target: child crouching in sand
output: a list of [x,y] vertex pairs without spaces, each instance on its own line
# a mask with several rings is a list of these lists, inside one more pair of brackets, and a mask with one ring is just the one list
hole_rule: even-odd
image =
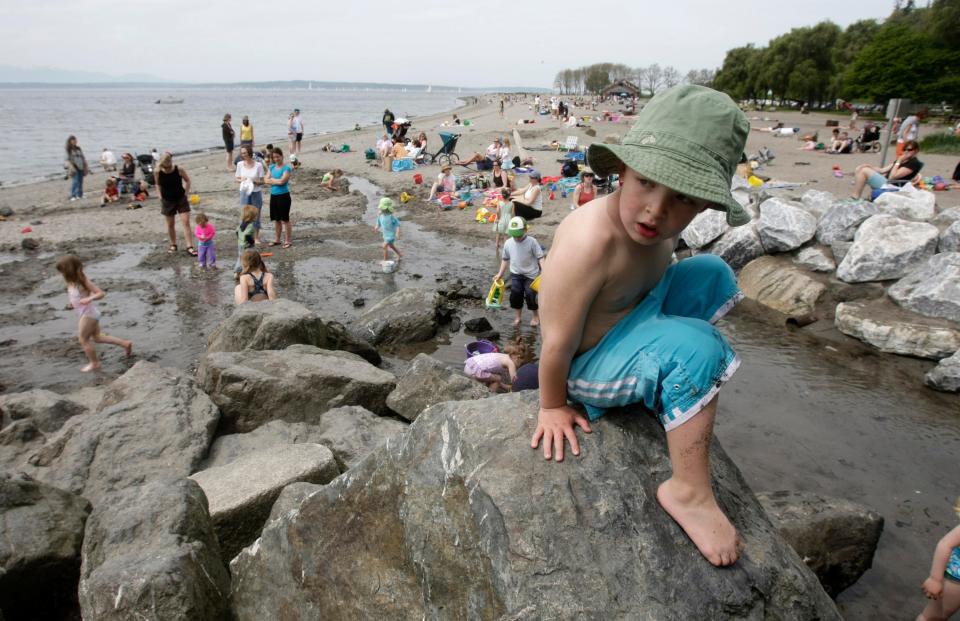
[[709,208],[725,211],[730,226],[743,225],[751,219],[730,193],[731,180],[750,128],[744,114],[727,95],[702,86],[680,86],[658,93],[643,109],[621,145],[592,144],[588,153],[589,165],[600,177],[619,172],[622,184],[616,192],[593,201],[594,208],[574,210],[558,227],[543,273],[540,294],[543,340],[539,365],[540,408],[531,446],[536,448],[542,439],[544,458],[562,461],[565,438],[575,456],[580,454],[574,425],[589,433],[589,421],[566,401],[582,403],[592,421],[603,415],[606,409],[639,403],[655,413],[665,428],[673,475],[657,489],[657,499],[708,561],[719,567],[735,563],[741,550],[736,530],[717,503],[710,483],[709,452],[719,388],[739,366],[739,359],[712,324],[742,298],[731,268],[715,255],[699,255],[670,265],[677,237],[696,215]]
[[101,207],[105,206],[110,203],[119,201],[119,190],[116,181],[114,177],[108,177],[105,182],[105,186],[101,201]]
[[464,367],[464,373],[470,377],[488,386],[491,391],[495,393],[513,383],[517,375],[517,369],[534,358],[529,346],[523,341],[518,339],[505,347],[502,353],[495,352],[473,355],[466,360]]
[[[960,609],[960,526],[956,526],[938,542],[934,554],[930,574],[923,584],[922,589],[927,598],[931,600],[921,614],[917,617],[917,621],[946,621]],[[960,498],[953,511],[960,517]]]
[[91,372],[101,367],[94,343],[105,343],[124,347],[126,357],[131,357],[133,345],[132,341],[105,335],[100,332],[99,320],[101,315],[93,301],[104,298],[104,292],[88,279],[83,270],[83,265],[79,258],[73,255],[68,255],[59,260],[55,267],[63,277],[67,285],[67,291],[71,305],[79,314],[79,326],[78,335],[80,343],[88,359],[88,364],[81,368],[81,372]]

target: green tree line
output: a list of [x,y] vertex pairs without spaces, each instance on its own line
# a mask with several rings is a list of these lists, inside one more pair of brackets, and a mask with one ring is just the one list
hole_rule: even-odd
[[766,47],[743,46],[729,50],[712,86],[739,100],[765,100],[802,102],[812,106],[841,98],[855,101],[883,103],[892,98],[900,97],[927,103],[960,103],[960,0],[935,0],[926,7],[917,8],[912,0],[898,0],[891,15],[881,23],[874,20],[858,21],[843,29],[826,20],[811,27],[797,28],[770,41]]
[[557,73],[554,82],[554,87],[564,94],[597,94],[611,84],[619,80],[630,81],[645,93],[651,96],[660,90],[684,83],[710,85],[717,70],[709,69],[690,70],[684,77],[674,66],[663,67],[655,63],[649,66],[632,68],[624,64],[610,63],[597,63],[575,69],[564,69]]

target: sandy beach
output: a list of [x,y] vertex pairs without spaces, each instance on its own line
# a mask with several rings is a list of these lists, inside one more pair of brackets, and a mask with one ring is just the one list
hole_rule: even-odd
[[[931,362],[881,354],[823,324],[801,332],[765,322],[743,309],[722,324],[746,362],[724,393],[716,432],[754,490],[801,489],[850,498],[876,508],[888,521],[873,568],[837,600],[846,619],[901,618],[922,603],[918,587],[928,569],[930,551],[950,518],[949,503],[938,490],[951,489],[955,459],[947,453],[960,442],[957,396],[931,392],[920,383]],[[0,392],[47,388],[60,392],[97,389],[126,371],[131,363],[106,350],[101,374],[82,375],[83,354],[75,339],[76,321],[53,263],[63,254],[76,253],[88,267],[87,274],[108,294],[102,305],[104,331],[135,340],[135,357],[186,370],[193,370],[212,329],[232,311],[234,234],[239,215],[237,185],[219,152],[174,159],[189,172],[201,208],[217,228],[216,245],[221,271],[200,270],[179,239],[180,252],[168,256],[166,231],[156,194],[139,209],[128,210],[125,202],[101,208],[99,202],[105,176],[92,161],[83,201],[68,202],[68,180],[0,188],[0,205],[14,211],[0,226],[0,270],[7,294],[7,306],[0,315]],[[454,282],[484,293],[497,266],[491,225],[475,223],[473,208],[440,212],[425,200],[439,165],[394,174],[364,160],[364,152],[382,133],[382,126],[305,138],[300,168],[291,180],[293,248],[263,247],[281,295],[305,304],[327,318],[347,324],[384,296],[406,286],[451,288]],[[484,98],[454,111],[415,119],[408,135],[427,132],[431,154],[441,146],[437,131],[456,114],[471,125],[452,128],[462,134],[456,151],[462,159],[484,151],[495,137],[512,138],[516,129],[527,150],[575,136],[582,145],[627,133],[631,122],[590,122],[590,128],[568,128],[531,110],[527,103],[508,103],[502,118],[493,99]],[[808,189],[827,190],[842,198],[850,193],[853,169],[860,163],[880,164],[879,154],[829,155],[801,150],[799,141],[751,130],[746,152],[768,146],[777,157],[759,172],[777,181],[804,184],[784,193],[797,198]],[[396,274],[380,273],[380,236],[373,228],[373,202],[384,193],[397,201],[402,191],[416,198],[400,207],[402,266]],[[386,369],[400,369],[420,350],[457,364],[470,337],[457,330],[419,346],[384,351]],[[747,113],[755,127],[773,126],[775,120],[829,137],[828,114]],[[548,248],[555,229],[569,212],[569,201],[557,192],[555,200],[544,199],[544,215],[532,225],[531,234]],[[485,312],[479,299],[459,300],[456,312],[464,319],[485,314],[505,338],[513,333],[507,312]],[[957,157],[922,154],[924,175],[951,175]],[[561,152],[529,150],[544,176],[559,175]],[[351,190],[333,192],[318,187],[323,172],[342,168]],[[960,206],[960,191],[938,193],[938,208]],[[350,153],[322,152],[325,143],[350,144]],[[524,324],[520,334],[536,344],[537,331]],[[26,238],[37,240],[37,250],[23,250],[20,243]],[[264,241],[274,239],[265,208]],[[575,114],[595,116],[595,111],[573,107]],[[414,184],[414,172],[423,175],[424,184]],[[833,166],[839,165],[844,177],[834,177]],[[286,140],[274,141],[286,151]]]

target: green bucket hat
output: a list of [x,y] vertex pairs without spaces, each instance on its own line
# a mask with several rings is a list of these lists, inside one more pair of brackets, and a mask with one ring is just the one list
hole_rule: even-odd
[[588,150],[588,164],[597,174],[604,177],[619,170],[620,161],[646,178],[680,193],[709,202],[712,208],[727,212],[726,221],[733,227],[750,222],[750,216],[731,194],[731,181],[742,154],[749,129],[747,118],[729,96],[704,86],[686,85],[665,90],[650,100],[638,115],[637,120],[620,145],[592,144]]
[[389,213],[393,212],[394,206],[394,202],[388,197],[382,197],[379,202],[378,208],[380,212],[385,212]]

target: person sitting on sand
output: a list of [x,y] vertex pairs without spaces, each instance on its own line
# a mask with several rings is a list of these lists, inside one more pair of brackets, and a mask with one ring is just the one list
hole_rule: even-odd
[[853,141],[849,136],[847,132],[840,132],[836,139],[832,143],[830,148],[826,150],[827,153],[834,154],[847,154],[851,153],[853,145]]
[[623,185],[586,208],[573,211],[558,226],[539,287],[543,337],[539,367],[540,409],[531,447],[543,446],[543,457],[563,460],[565,439],[574,455],[581,454],[574,426],[590,432],[588,419],[567,400],[582,404],[593,421],[611,409],[641,403],[657,415],[665,430],[673,474],[657,488],[656,498],[710,564],[727,567],[737,561],[741,544],[736,530],[718,504],[711,485],[709,452],[719,389],[739,366],[739,359],[713,325],[742,298],[733,270],[720,258],[706,253],[672,263],[677,238],[696,216],[709,208],[725,211],[729,226],[745,225],[751,217],[731,194],[730,183],[750,130],[746,117],[729,96],[703,86],[685,85],[661,91],[646,104],[620,145],[594,143],[588,150],[588,165],[601,178],[618,173]]
[[493,282],[501,280],[509,268],[511,276],[510,293],[510,306],[515,312],[514,326],[520,326],[524,301],[533,316],[529,324],[534,327],[538,326],[540,321],[538,311],[538,294],[531,286],[541,271],[544,253],[542,248],[535,238],[526,235],[527,224],[522,217],[513,217],[509,222],[507,229],[508,238],[503,247],[500,269],[494,277]]
[[239,305],[248,302],[255,302],[277,299],[273,276],[268,270],[259,252],[254,249],[248,249],[243,252],[240,260],[242,268],[242,272],[239,277],[239,282],[235,287],[235,303]]
[[541,217],[543,205],[542,187],[541,189],[542,178],[541,173],[535,170],[528,172],[528,185],[524,188],[517,189],[512,193],[511,198],[515,205],[515,213],[523,218],[527,221]]
[[431,201],[437,196],[438,192],[442,192],[451,193],[456,191],[456,179],[452,172],[452,166],[448,163],[441,165],[441,172],[432,186],[427,201]]
[[108,177],[105,182],[105,186],[100,205],[103,207],[110,203],[119,201],[119,192],[116,181],[114,177]]
[[881,168],[876,168],[866,165],[861,165],[856,168],[854,189],[852,193],[852,198],[859,199],[865,186],[869,185],[873,190],[879,189],[885,185],[892,182],[899,185],[914,179],[922,168],[924,164],[915,157],[919,151],[919,143],[911,140],[904,144],[903,154],[888,166]]
[[104,172],[115,171],[117,170],[117,159],[115,154],[107,148],[104,148],[100,158],[100,163],[104,171]]
[[343,175],[343,171],[338,168],[324,174],[321,181],[320,187],[334,191],[339,190],[339,180]]
[[486,150],[485,155],[478,153],[474,153],[471,157],[466,160],[460,160],[460,165],[466,166],[473,163],[478,163],[477,169],[482,170],[491,170],[494,162],[500,158],[500,150],[502,147],[502,141],[497,137]]

